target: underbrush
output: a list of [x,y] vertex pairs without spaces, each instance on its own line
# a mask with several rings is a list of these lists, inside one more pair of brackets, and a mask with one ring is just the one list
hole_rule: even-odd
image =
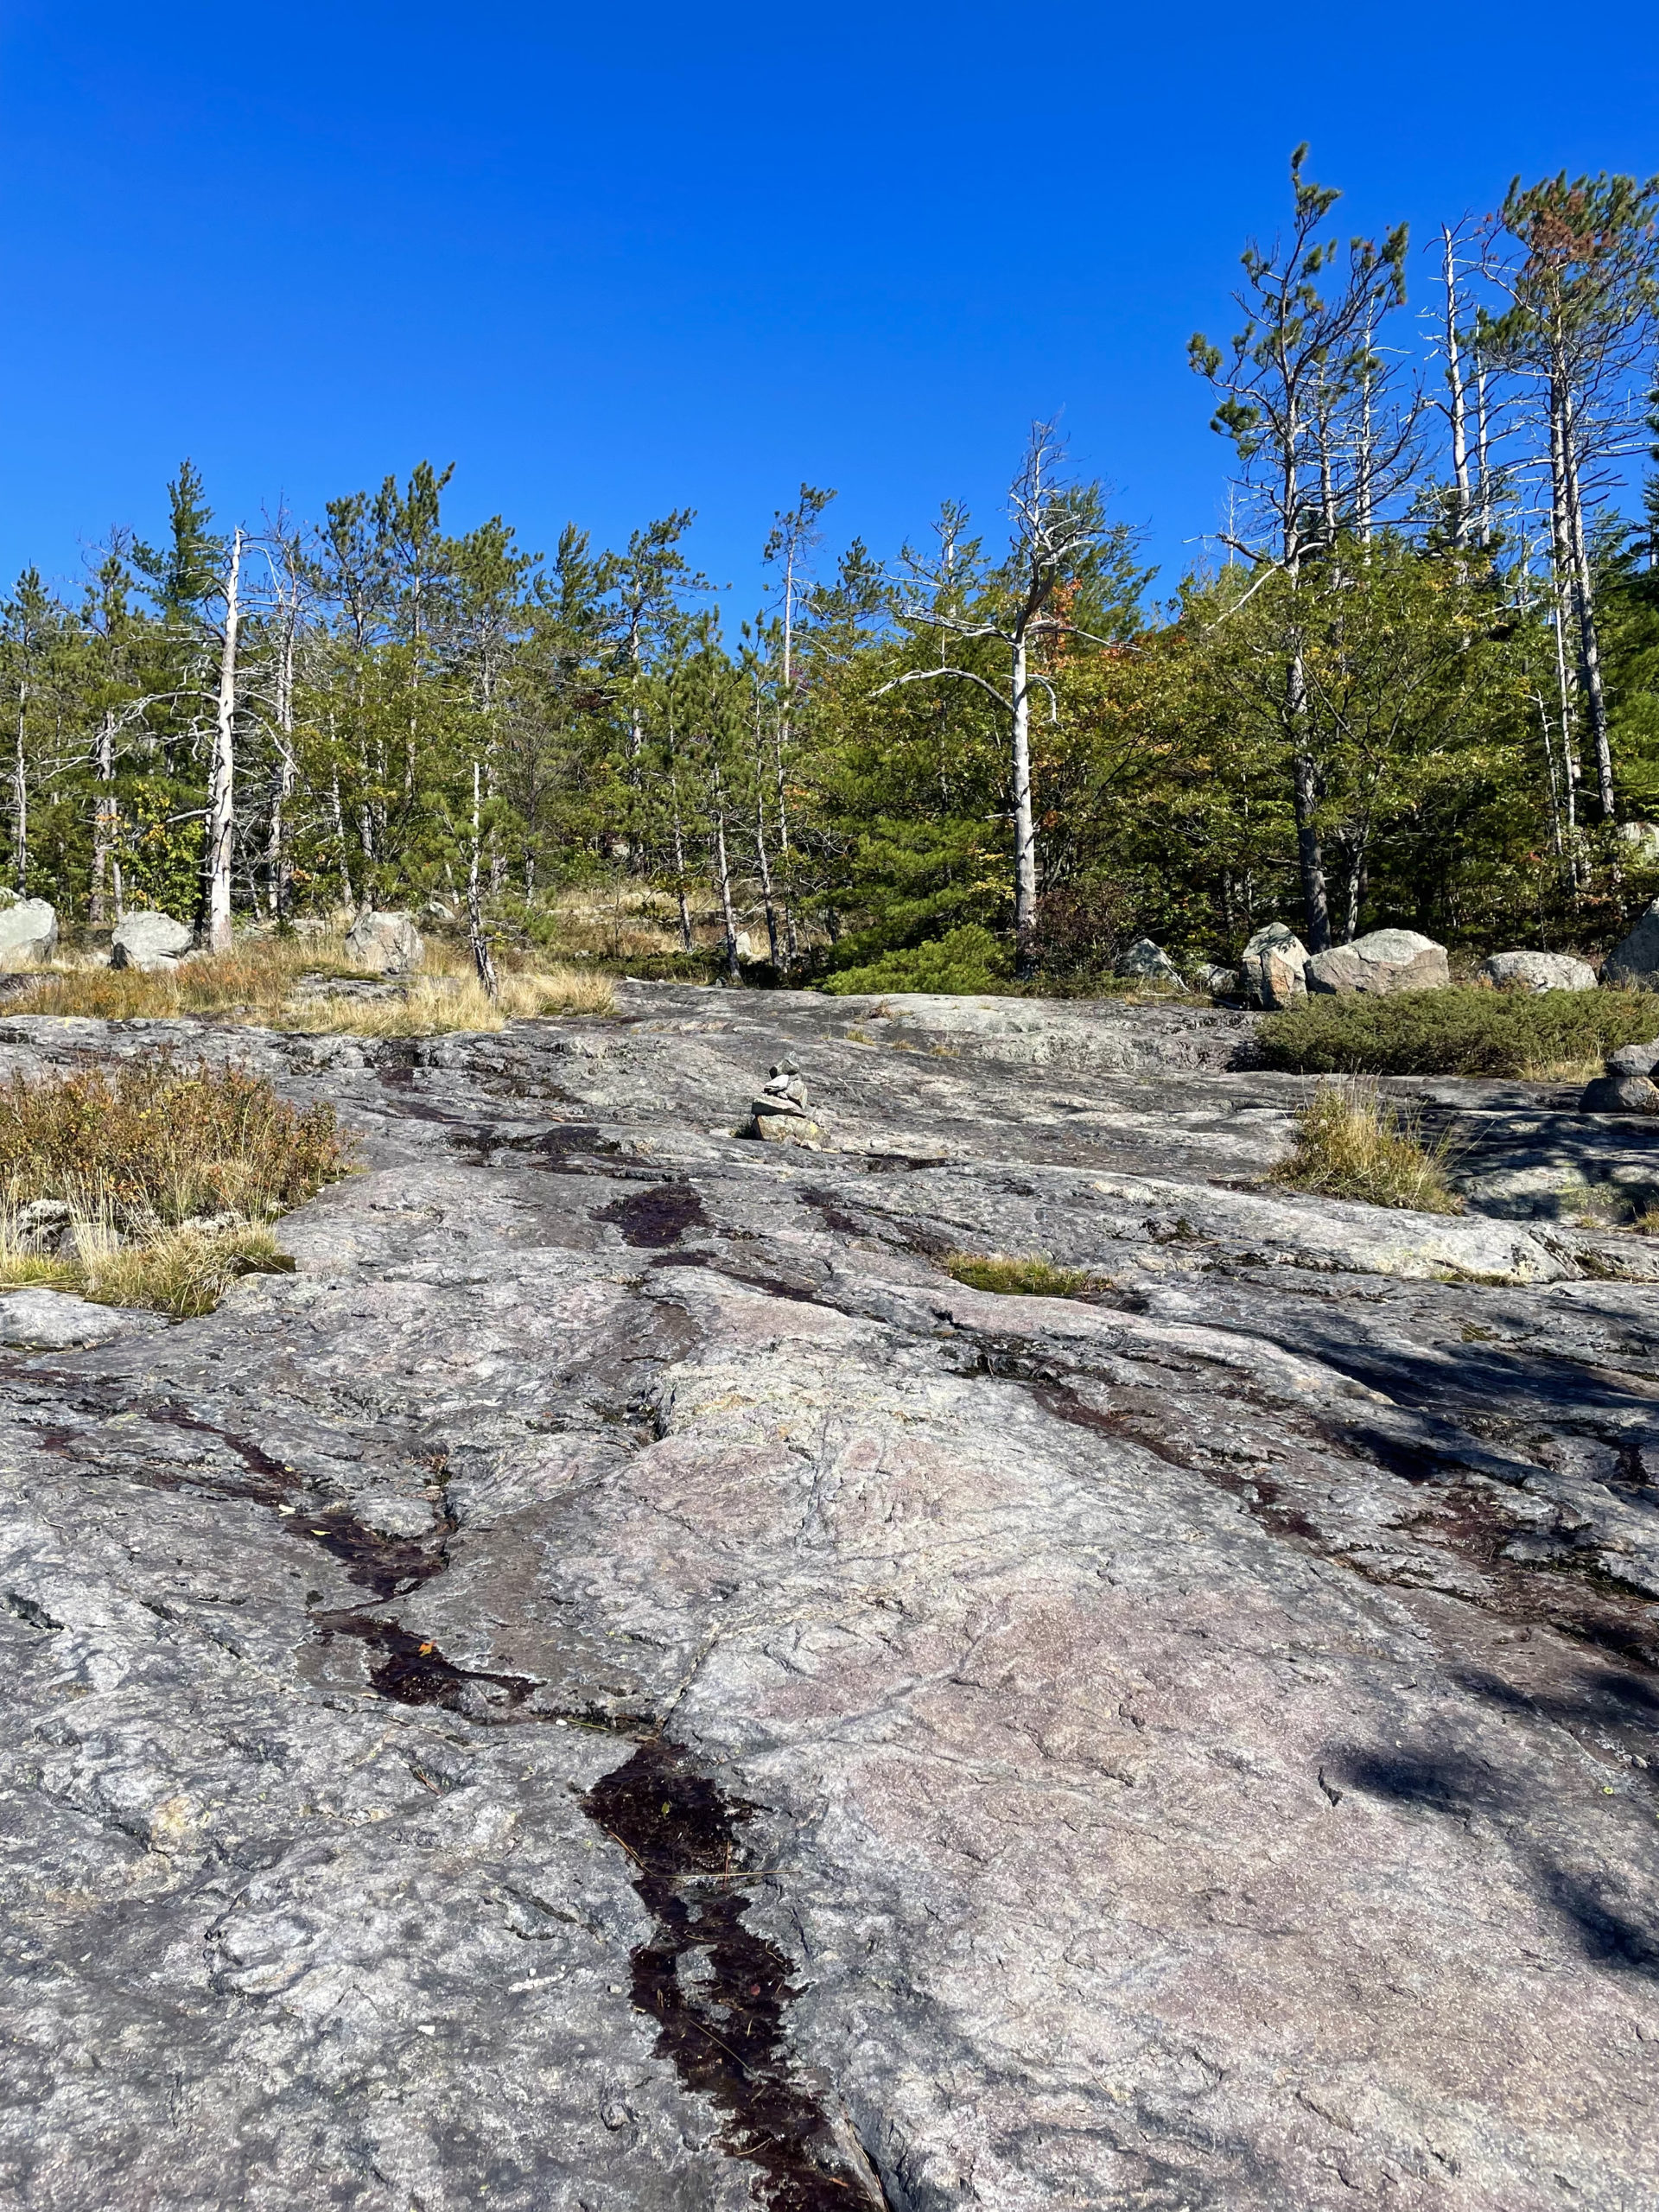
[[1383,998],[1321,998],[1262,1019],[1257,1034],[1266,1065],[1302,1073],[1508,1077],[1539,1080],[1564,1079],[1596,1071],[1605,1053],[1621,1046],[1659,1037],[1659,995],[1609,989],[1528,993],[1453,988]]
[[233,1274],[286,1266],[268,1224],[347,1172],[351,1162],[331,1104],[300,1109],[278,1097],[266,1079],[238,1067],[183,1065],[163,1055],[113,1068],[94,1067],[30,1083],[16,1075],[0,1090],[0,1283],[68,1288],[107,1303],[149,1306],[180,1317],[208,1311]]
[[1109,1287],[1105,1281],[1084,1270],[1060,1267],[1039,1256],[1014,1256],[952,1253],[938,1262],[944,1271],[967,1287],[1001,1294],[1057,1297],[1073,1297]]
[[90,966],[49,970],[28,989],[6,999],[3,1012],[90,1017],[111,1020],[192,1017],[308,1033],[405,1036],[453,1031],[499,1032],[509,1019],[612,1013],[615,992],[609,976],[568,967],[500,966],[499,1001],[492,1002],[479,983],[464,949],[429,942],[423,971],[385,995],[329,995],[328,986],[372,985],[383,981],[353,970],[341,936],[251,939],[226,954],[194,958],[171,970],[151,972]]
[[924,993],[950,995],[1003,994],[1012,990],[1012,964],[1007,952],[989,931],[977,925],[967,925],[950,931],[943,938],[913,947],[889,951],[865,965],[845,969],[825,977],[821,988],[830,994]]
[[1445,1141],[1428,1146],[1422,1141],[1419,1110],[1414,1107],[1401,1108],[1381,1098],[1374,1084],[1353,1082],[1321,1087],[1295,1119],[1292,1154],[1271,1171],[1270,1180],[1323,1196],[1357,1200],[1378,1206],[1451,1214],[1465,1210],[1446,1179],[1450,1148]]

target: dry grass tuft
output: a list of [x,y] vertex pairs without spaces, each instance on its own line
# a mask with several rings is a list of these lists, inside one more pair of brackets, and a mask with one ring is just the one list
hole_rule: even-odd
[[111,1067],[92,1066],[32,1083],[16,1074],[0,1090],[0,1192],[10,1211],[39,1199],[62,1201],[89,1221],[107,1215],[123,1231],[175,1224],[195,1216],[232,1213],[251,1220],[286,1211],[346,1171],[346,1153],[330,1103],[302,1109],[280,1098],[265,1078],[238,1066],[182,1065],[166,1054]]
[[614,988],[610,977],[571,968],[501,973],[499,1000],[493,1003],[473,975],[425,974],[412,980],[405,998],[364,1001],[334,1000],[295,1008],[271,1026],[315,1032],[379,1037],[428,1035],[440,1032],[499,1032],[512,1019],[533,1019],[578,1014],[605,1016],[615,1011]]
[[1303,1191],[1387,1207],[1451,1214],[1465,1209],[1446,1179],[1450,1146],[1444,1141],[1430,1147],[1421,1141],[1420,1111],[1414,1106],[1401,1109],[1382,1098],[1375,1084],[1361,1082],[1322,1086],[1296,1117],[1293,1151],[1272,1173],[1270,1179]]
[[17,1249],[0,1229],[0,1285],[11,1287],[36,1286],[73,1293],[99,1303],[156,1310],[178,1319],[195,1318],[212,1311],[231,1280],[252,1273],[293,1272],[294,1263],[266,1225],[245,1222],[222,1227],[189,1222],[165,1230],[144,1243],[98,1243],[95,1224],[77,1221],[75,1257],[46,1256]]
[[328,1103],[302,1110],[279,1098],[265,1079],[238,1067],[182,1066],[161,1055],[138,1063],[78,1071],[31,1084],[16,1076],[0,1090],[0,1285],[56,1287],[111,1304],[148,1306],[181,1319],[209,1311],[234,1274],[289,1267],[267,1224],[348,1171],[349,1155]]
[[1110,1287],[1109,1282],[1084,1270],[1059,1267],[1043,1257],[955,1253],[945,1255],[939,1263],[944,1272],[968,1287],[1001,1294],[1056,1297],[1077,1297]]
[[503,968],[499,1003],[492,1004],[475,979],[468,959],[454,948],[429,944],[425,969],[395,995],[365,998],[315,995],[301,978],[374,982],[353,970],[340,936],[249,939],[227,954],[193,959],[173,970],[149,973],[85,965],[50,969],[29,989],[6,1000],[3,1013],[78,1016],[114,1020],[197,1018],[308,1033],[404,1036],[455,1031],[499,1031],[510,1019],[613,1012],[614,988],[609,976],[562,966],[544,969]]

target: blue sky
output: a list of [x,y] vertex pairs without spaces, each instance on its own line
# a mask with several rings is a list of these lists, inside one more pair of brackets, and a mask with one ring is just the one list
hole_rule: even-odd
[[1031,417],[1062,410],[1075,461],[1106,478],[1170,582],[1219,512],[1225,455],[1183,354],[1195,325],[1224,335],[1239,245],[1281,215],[1290,146],[1311,139],[1313,174],[1343,187],[1356,229],[1490,206],[1516,171],[1659,168],[1659,49],[1648,7],[1612,0],[1563,36],[1559,10],[1519,0],[1489,34],[1484,13],[1404,2],[1386,10],[1135,10],[1058,0],[1039,12],[978,5],[664,8],[292,0],[283,8],[0,0],[0,575],[32,561],[65,578],[111,522],[157,528],[165,479],[191,454],[222,517],[250,519],[283,494],[299,514],[423,457],[457,463],[451,518],[461,527],[499,510],[539,549],[572,517],[605,543],[673,505],[697,508],[696,557],[748,612],[768,522],[803,479],[839,487],[831,543],[855,531],[887,553],[953,495],[994,528],[1001,491]]

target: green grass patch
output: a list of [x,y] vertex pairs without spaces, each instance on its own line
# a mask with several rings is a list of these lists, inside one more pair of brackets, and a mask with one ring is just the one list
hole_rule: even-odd
[[1381,1098],[1374,1084],[1353,1082],[1322,1087],[1296,1116],[1292,1153],[1273,1170],[1269,1179],[1306,1192],[1386,1207],[1451,1214],[1463,1211],[1463,1201],[1452,1191],[1447,1178],[1448,1146],[1424,1144],[1415,1107],[1401,1108]]
[[944,1272],[968,1287],[1001,1294],[1073,1298],[1111,1287],[1108,1281],[1080,1269],[1060,1267],[1043,1257],[956,1253],[946,1255],[939,1263]]
[[1659,1038],[1659,995],[1610,989],[1534,994],[1455,988],[1383,998],[1325,996],[1261,1020],[1258,1037],[1267,1065],[1303,1073],[1564,1078],[1593,1071],[1605,1053],[1624,1045]]

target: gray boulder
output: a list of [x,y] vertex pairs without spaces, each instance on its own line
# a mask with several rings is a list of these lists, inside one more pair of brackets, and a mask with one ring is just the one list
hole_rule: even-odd
[[378,975],[404,974],[418,969],[423,957],[424,943],[411,917],[407,912],[363,910],[344,939],[347,955],[357,969]]
[[1245,991],[1254,1003],[1269,1010],[1280,1010],[1306,997],[1308,955],[1300,938],[1284,923],[1274,922],[1255,932],[1247,944],[1241,957],[1240,969]]
[[1119,961],[1117,973],[1122,976],[1166,987],[1184,988],[1184,980],[1175,965],[1155,941],[1144,938],[1131,945]]
[[1579,1110],[1591,1114],[1659,1115],[1659,1086],[1643,1074],[1611,1072],[1591,1081],[1580,1096]]
[[108,1341],[149,1323],[150,1318],[91,1302],[73,1294],[31,1286],[0,1295],[0,1344],[55,1350]]
[[1606,1056],[1605,1064],[1606,1073],[1614,1076],[1649,1076],[1659,1065],[1659,1040],[1648,1043],[1637,1043],[1621,1047]]
[[127,914],[116,926],[111,938],[111,967],[150,972],[171,969],[192,947],[194,935],[191,925],[157,911],[142,910]]
[[1484,963],[1482,971],[1497,988],[1522,988],[1535,993],[1555,989],[1571,991],[1590,990],[1597,987],[1597,973],[1587,963],[1570,956],[1533,950],[1516,950],[1493,954]]
[[1649,989],[1659,988],[1659,900],[1655,901],[1608,956],[1602,969],[1602,982],[1612,987]]
[[1239,970],[1211,963],[1204,963],[1196,970],[1195,980],[1198,987],[1219,997],[1236,996],[1241,989],[1242,981]]
[[1443,988],[1450,982],[1446,948],[1417,931],[1393,928],[1376,931],[1308,960],[1306,985],[1310,994],[1347,995],[1387,995]]
[[22,900],[0,910],[0,971],[10,971],[49,960],[58,943],[58,925],[55,909],[48,900],[32,899]]

